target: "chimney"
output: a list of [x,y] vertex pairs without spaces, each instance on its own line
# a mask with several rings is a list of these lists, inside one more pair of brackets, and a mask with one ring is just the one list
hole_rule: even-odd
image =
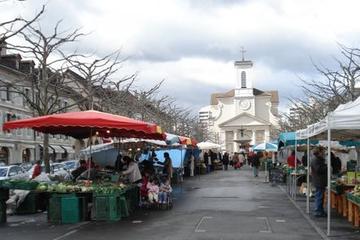
[[7,45],[6,41],[0,41],[0,56],[2,56],[6,55],[6,51]]
[[16,70],[19,70],[20,67],[21,57],[19,54],[11,54],[7,55],[0,55],[0,64]]
[[25,60],[20,62],[20,66],[19,70],[24,73],[27,74],[31,74],[33,73],[35,64],[34,61],[30,60]]

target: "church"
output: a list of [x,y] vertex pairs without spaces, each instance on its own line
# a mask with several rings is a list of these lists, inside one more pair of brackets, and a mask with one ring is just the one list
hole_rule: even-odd
[[274,90],[270,91],[265,91],[255,88],[252,77],[254,73],[253,62],[245,59],[243,54],[242,60],[234,62],[236,77],[235,88],[223,93],[215,93],[211,94],[210,105],[202,108],[199,112],[199,119],[202,126],[206,128],[207,135],[207,139],[215,142],[221,145],[221,149],[231,153],[241,151],[251,146],[265,142],[271,141],[271,133],[275,130],[279,128],[278,120],[278,110],[279,102],[278,91]]

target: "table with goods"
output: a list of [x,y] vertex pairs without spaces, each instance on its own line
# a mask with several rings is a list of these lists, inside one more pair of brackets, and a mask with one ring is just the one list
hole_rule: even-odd
[[290,168],[286,165],[284,165],[283,168],[284,173],[286,173],[286,175],[287,189],[289,194],[292,198],[296,198],[297,190],[299,183],[300,185],[299,179],[304,178],[305,178],[307,173],[307,169],[306,168],[302,166],[298,166],[295,170],[295,168]]
[[131,184],[86,180],[75,182],[62,182],[56,183],[52,182],[48,183],[29,180],[8,180],[4,181],[0,181],[0,218],[1,222],[6,222],[6,202],[9,198],[9,191],[16,189],[29,191],[23,202],[16,209],[16,214],[30,214],[35,213],[40,210],[47,210],[48,218],[48,222],[57,224],[64,223],[74,223],[91,220],[100,221],[117,221],[124,217],[126,217],[134,211],[138,203],[138,186]]
[[[356,227],[360,227],[360,183],[359,179],[360,175],[357,176],[358,173],[352,172],[353,171],[349,171],[343,174],[343,176],[336,179],[331,182],[331,194],[330,199],[331,207],[337,210],[338,214],[346,218]],[[355,177],[353,177],[354,173],[355,173]]]

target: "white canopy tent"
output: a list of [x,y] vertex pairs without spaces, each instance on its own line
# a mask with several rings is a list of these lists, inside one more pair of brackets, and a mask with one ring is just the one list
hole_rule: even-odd
[[218,144],[211,142],[207,141],[205,142],[201,142],[197,144],[198,148],[202,150],[217,149],[218,149],[222,146]]
[[[355,100],[339,106],[332,112],[328,113],[327,117],[317,123],[310,125],[307,129],[303,129],[296,132],[296,139],[307,139],[308,167],[310,158],[309,151],[309,138],[323,139],[327,139],[327,145],[328,151],[327,160],[328,166],[327,172],[328,176],[327,211],[328,214],[327,219],[327,235],[330,235],[331,230],[331,226],[330,222],[331,218],[330,193],[331,169],[331,148],[332,146],[331,141],[332,139],[340,141],[341,140],[356,140],[360,139],[360,97]],[[309,200],[307,196],[307,211],[309,214]],[[307,180],[309,183],[309,170],[308,172]],[[309,197],[309,191],[307,195]]]

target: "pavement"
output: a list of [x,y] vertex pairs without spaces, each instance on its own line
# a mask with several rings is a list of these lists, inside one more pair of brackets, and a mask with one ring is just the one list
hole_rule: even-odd
[[[174,207],[170,210],[139,210],[132,216],[117,222],[86,222],[69,225],[51,225],[46,222],[46,214],[42,213],[26,216],[10,216],[7,225],[0,227],[1,239],[13,240],[28,239],[74,240],[89,239],[130,239],[134,240],[141,239],[208,240],[215,239],[219,240],[262,239],[327,239],[321,232],[321,220],[326,224],[326,219],[316,219],[320,224],[303,215],[301,203],[291,201],[281,187],[265,183],[261,172],[259,178],[253,178],[250,167],[246,167],[240,170],[218,171],[208,174],[185,179],[185,182],[174,190]],[[347,232],[355,239],[360,239],[360,235],[357,231]],[[338,232],[345,236],[345,232]]]

